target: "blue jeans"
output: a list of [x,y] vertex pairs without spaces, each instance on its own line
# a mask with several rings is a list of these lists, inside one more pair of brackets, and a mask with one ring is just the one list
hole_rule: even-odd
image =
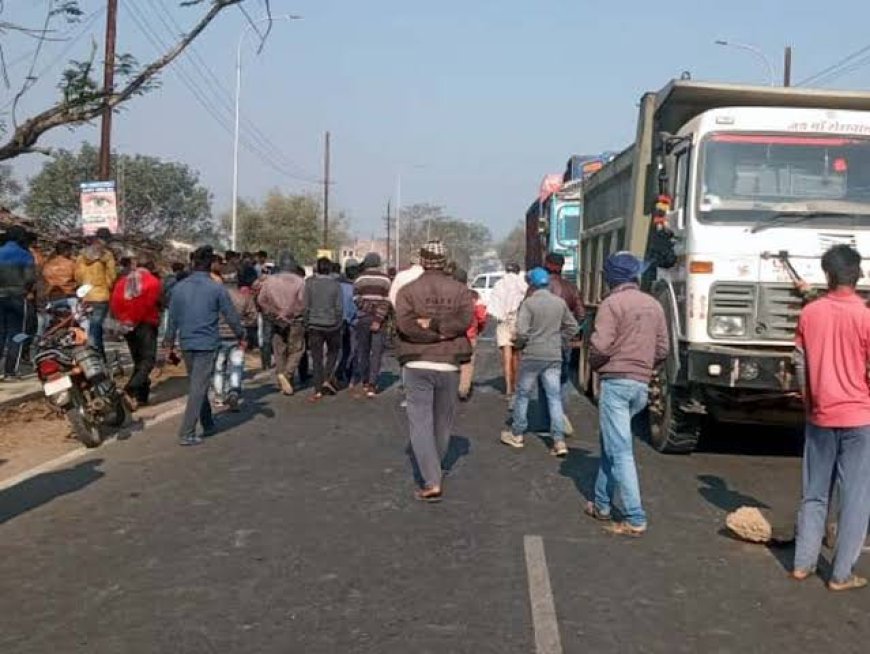
[[823,539],[832,479],[837,481],[840,493],[840,510],[831,581],[842,582],[849,578],[861,552],[870,518],[870,425],[852,428],[824,428],[807,423],[805,431],[805,447],[803,463],[803,489],[798,521],[794,568],[801,570],[815,570]]
[[539,379],[546,395],[550,418],[550,431],[554,441],[564,441],[564,418],[560,384],[561,361],[551,361],[535,360],[523,358],[519,367],[517,386],[513,410],[512,431],[513,435],[523,435],[528,427],[528,404],[536,383]]
[[213,387],[216,399],[220,401],[225,401],[230,393],[241,394],[245,362],[244,353],[236,340],[223,340],[216,358],[213,379]]
[[92,310],[89,316],[89,336],[90,344],[98,350],[105,359],[104,336],[103,324],[107,317],[109,312],[109,302],[92,302],[90,305]]
[[633,527],[646,527],[647,519],[642,506],[637,472],[634,458],[631,420],[648,405],[648,384],[628,379],[602,379],[599,407],[600,431],[600,465],[595,487],[595,505],[602,514],[609,514],[617,491],[621,497],[623,518]]

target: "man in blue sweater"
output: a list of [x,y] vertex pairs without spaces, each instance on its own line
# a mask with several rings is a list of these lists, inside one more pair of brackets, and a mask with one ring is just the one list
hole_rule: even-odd
[[214,252],[209,245],[195,251],[193,255],[193,273],[173,287],[169,310],[169,327],[164,344],[172,353],[178,335],[189,378],[189,389],[186,408],[180,431],[180,444],[185,446],[198,445],[203,441],[196,433],[197,418],[207,436],[214,430],[214,422],[208,396],[208,392],[218,351],[221,346],[219,323],[221,315],[244,348],[245,332],[237,312],[226,289],[211,278],[210,273]]

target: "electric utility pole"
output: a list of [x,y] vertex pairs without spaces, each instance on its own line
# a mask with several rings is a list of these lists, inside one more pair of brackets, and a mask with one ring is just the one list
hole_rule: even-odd
[[784,63],[784,87],[791,87],[792,55],[792,49],[790,45],[785,48]]
[[[108,100],[114,92],[114,79],[117,25],[118,0],[107,0],[107,13],[103,88]],[[99,160],[98,180],[102,181],[109,180],[111,176],[110,164],[111,146],[112,116],[113,110],[106,100],[102,115],[101,138]]]
[[391,240],[391,201],[388,199],[385,218],[386,222],[386,240],[387,266],[389,267],[392,263]]
[[328,228],[329,206],[330,167],[330,132],[326,130],[325,135],[324,170],[324,213],[323,236],[323,248],[328,250]]

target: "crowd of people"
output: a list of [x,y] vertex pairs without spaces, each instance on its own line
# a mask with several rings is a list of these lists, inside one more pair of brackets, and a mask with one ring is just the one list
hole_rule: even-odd
[[[510,419],[499,440],[510,448],[524,448],[530,401],[536,385],[541,388],[548,412],[551,453],[559,458],[569,454],[564,438],[574,430],[565,412],[571,358],[583,339],[588,339],[590,364],[602,380],[599,406],[600,462],[593,495],[584,512],[615,534],[640,537],[648,528],[633,451],[632,419],[646,408],[651,375],[671,354],[663,307],[639,287],[643,263],[628,251],[609,255],[602,268],[609,291],[590,325],[576,287],[561,276],[564,259],[556,253],[525,274],[512,262],[493,290],[487,307],[467,284],[467,274],[450,263],[444,245],[436,239],[425,243],[410,268],[386,272],[376,252],[342,266],[319,257],[310,276],[287,250],[270,263],[266,252],[217,255],[209,245],[195,250],[187,262],[176,262],[162,279],[149,258],[121,257],[117,263],[106,233],[98,233],[75,255],[71,243],[60,242],[44,262],[25,231],[12,227],[0,249],[0,337],[6,376],[14,374],[22,356],[14,334],[38,329],[39,302],[69,298],[83,285],[91,308],[89,334],[93,347],[104,353],[103,324],[111,314],[127,341],[134,367],[124,391],[133,409],[149,401],[151,373],[157,361],[161,324],[167,360],[185,362],[189,380],[187,405],[179,433],[180,445],[198,445],[215,427],[209,394],[233,410],[241,403],[246,349],[259,348],[262,368],[273,369],[278,390],[291,396],[312,377],[309,402],[316,403],[345,389],[358,398],[376,398],[390,325],[394,328],[411,444],[420,479],[414,497],[429,503],[443,499],[443,466],[459,401],[471,398],[475,347],[489,315],[496,319],[496,339],[501,355]],[[870,523],[870,313],[855,288],[861,275],[861,256],[849,246],[834,246],[821,260],[830,290],[810,300],[801,313],[796,340],[796,369],[807,411],[803,481],[793,578],[800,581],[815,573],[821,544],[837,523],[831,590],[862,588],[868,581],[853,574]],[[618,500],[619,521],[612,510]]]

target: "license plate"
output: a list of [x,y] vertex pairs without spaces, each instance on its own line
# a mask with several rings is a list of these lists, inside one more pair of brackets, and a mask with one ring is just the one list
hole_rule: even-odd
[[49,397],[66,390],[70,389],[72,386],[72,381],[70,376],[65,376],[49,381],[44,384],[44,394]]

